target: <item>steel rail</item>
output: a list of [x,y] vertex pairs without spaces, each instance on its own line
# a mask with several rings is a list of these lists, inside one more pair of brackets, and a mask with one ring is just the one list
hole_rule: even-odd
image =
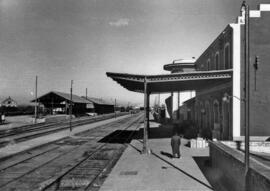
[[[0,188],[2,188],[13,182],[14,182],[27,175],[35,171],[40,168],[41,168],[55,160],[73,151],[78,149],[78,148],[83,146],[88,143],[86,141],[86,143],[76,146],[73,148],[63,153],[61,153],[55,157],[49,160],[44,163],[41,163],[43,164],[37,166],[37,167],[32,169],[21,175],[1,185],[0,184]],[[24,160],[19,162],[15,165],[17,165],[24,162],[24,161],[28,161],[26,160]],[[106,126],[110,124],[106,124],[105,126]],[[2,170],[2,172],[4,171],[6,170]],[[129,122],[128,120],[127,123]],[[125,125],[124,123],[123,125]],[[103,127],[105,128],[107,127]]]
[[[9,140],[8,140],[4,140],[0,141],[0,148],[9,144],[11,140],[17,142],[21,142],[29,139],[38,137],[49,134],[53,133],[69,128],[69,122],[64,121],[66,122],[61,121],[63,122],[58,122],[53,124],[42,126],[40,126],[36,128],[32,128],[29,130],[24,131],[26,132],[21,133],[21,132],[16,135],[17,134],[3,136],[1,137],[0,138],[4,138],[9,139]],[[114,115],[105,115],[107,116],[102,116],[97,118],[83,119],[79,119],[75,121],[72,122],[73,127],[77,127],[83,125],[92,123],[104,120],[109,119],[114,117]],[[50,127],[45,129],[44,128],[44,127]],[[41,132],[36,132],[39,131]]]
[[[43,191],[44,191],[48,189],[55,184],[57,184],[62,178],[68,174],[73,170],[79,166],[81,164],[90,158],[104,147],[109,143],[105,143],[99,146],[85,158],[69,169],[64,173],[56,178],[56,179],[51,182],[47,185],[42,188],[39,189]],[[128,126],[122,130],[126,130],[132,126],[135,122],[139,123],[138,120],[138,119],[142,117],[143,116],[139,116],[137,117],[128,124]],[[116,134],[107,141],[109,141],[118,136],[122,133],[122,131]]]
[[[101,172],[97,174],[93,180],[89,183],[84,190],[87,190],[91,188],[92,185],[93,187],[94,182],[96,182],[99,177],[103,174],[103,171],[99,171]],[[142,121],[138,121],[136,125],[135,131],[133,132],[125,139],[127,141],[124,141],[124,145],[128,145],[127,144],[126,142],[130,142],[128,141],[134,136],[135,132],[140,126],[138,124]],[[103,167],[103,169],[105,169],[110,165],[110,161],[108,164]]]

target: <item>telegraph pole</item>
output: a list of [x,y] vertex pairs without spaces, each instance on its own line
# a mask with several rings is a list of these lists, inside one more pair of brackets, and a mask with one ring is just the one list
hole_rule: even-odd
[[69,110],[70,118],[70,131],[72,131],[72,92],[73,80],[71,80],[70,96],[70,106]]
[[37,108],[37,90],[38,76],[36,76],[35,81],[35,118],[34,122],[36,125],[37,121],[37,111],[38,113]]
[[245,14],[245,29],[244,27],[245,35],[245,51],[244,49],[245,56],[245,60],[244,58],[245,64],[245,84],[244,88],[245,96],[245,190],[249,190],[248,182],[249,166],[249,145],[250,139],[249,135],[250,121],[250,61],[249,56],[250,58],[249,41],[249,7],[244,0],[242,6],[242,12],[244,8]]

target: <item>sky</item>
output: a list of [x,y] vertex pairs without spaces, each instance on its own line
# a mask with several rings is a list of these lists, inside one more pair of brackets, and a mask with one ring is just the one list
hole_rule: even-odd
[[[132,73],[139,74],[156,74],[169,73],[163,70],[163,65],[170,63],[175,59],[197,57],[202,53],[228,24],[236,21],[236,17],[239,16],[242,0],[105,0],[0,0],[0,99],[10,96],[20,103],[27,103],[34,98],[35,76],[38,75],[38,96],[54,90],[68,93],[70,89],[70,81],[73,80],[73,93],[77,95],[85,95],[85,89],[88,88],[88,96],[111,100],[117,99],[121,103],[139,104],[143,102],[143,94],[128,91],[106,76],[106,72]],[[250,7],[254,10],[259,2],[270,3],[270,0],[249,0]]]

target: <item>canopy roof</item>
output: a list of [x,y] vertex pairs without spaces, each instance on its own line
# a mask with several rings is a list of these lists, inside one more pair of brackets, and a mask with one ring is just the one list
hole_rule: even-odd
[[141,75],[121,73],[116,73],[106,72],[107,76],[111,78],[125,88],[131,91],[140,92],[144,92],[144,79],[147,83],[147,89],[149,93],[164,93],[168,92],[177,91],[198,90],[208,88],[221,84],[228,82],[231,82],[232,74],[232,69],[228,70],[204,71],[187,72],[175,73],[171,74],[151,75]]

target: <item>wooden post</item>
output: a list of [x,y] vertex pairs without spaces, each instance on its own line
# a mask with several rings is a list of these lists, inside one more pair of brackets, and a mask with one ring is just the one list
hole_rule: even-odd
[[70,118],[70,131],[72,131],[72,92],[73,80],[71,80],[70,96],[70,106],[69,110]]
[[171,122],[173,122],[173,92],[171,92]]
[[37,121],[37,114],[38,110],[37,105],[37,85],[38,81],[37,83],[38,79],[38,76],[36,76],[35,83],[35,120],[34,122],[36,125]]
[[177,116],[177,120],[180,121],[180,91],[178,91],[178,103],[177,107],[178,105]]
[[149,120],[150,108],[150,94],[151,93],[147,92],[147,111],[146,109],[147,113],[146,111],[147,117],[147,138],[149,138],[150,134],[150,123],[149,122],[150,118]]
[[147,88],[147,80],[145,76],[144,81],[144,109],[145,113],[144,118],[144,126],[143,143],[143,147],[142,154],[151,154],[151,151],[149,147],[148,135],[149,129],[149,94]]
[[245,58],[245,90],[244,88],[245,96],[245,190],[249,190],[249,182],[248,180],[250,163],[249,160],[250,151],[249,150],[250,134],[249,136],[250,122],[250,62],[249,35],[249,7],[244,0],[242,7],[245,11],[245,29],[244,27],[245,35],[245,48],[244,52]]

